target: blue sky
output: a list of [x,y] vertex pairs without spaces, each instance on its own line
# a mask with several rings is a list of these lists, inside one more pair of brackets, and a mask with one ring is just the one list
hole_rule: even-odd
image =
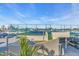
[[62,3],[41,3],[37,4],[31,3],[23,3],[15,4],[7,3],[3,3],[5,4],[0,4],[0,24],[70,24],[75,25],[73,24],[77,25],[79,20],[78,21],[79,15],[78,10],[79,10],[78,6],[79,6],[78,4],[74,4]]

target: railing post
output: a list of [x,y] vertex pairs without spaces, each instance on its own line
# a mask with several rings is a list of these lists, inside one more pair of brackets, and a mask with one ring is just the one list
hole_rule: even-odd
[[7,51],[6,52],[8,57],[8,48],[9,50],[8,45],[8,37],[6,37],[6,45]]
[[67,48],[68,42],[67,43],[67,38],[65,38],[65,48]]

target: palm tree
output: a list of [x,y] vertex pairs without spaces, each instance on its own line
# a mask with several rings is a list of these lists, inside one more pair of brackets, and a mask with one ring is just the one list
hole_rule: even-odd
[[35,55],[36,52],[38,48],[38,46],[30,46],[28,42],[29,40],[28,41],[27,37],[23,36],[21,37],[19,43],[20,41],[20,55],[23,56],[31,56]]

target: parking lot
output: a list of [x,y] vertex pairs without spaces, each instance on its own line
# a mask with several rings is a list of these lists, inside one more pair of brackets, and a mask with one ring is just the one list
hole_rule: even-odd
[[79,56],[79,49],[76,48],[69,45],[68,46],[65,50],[64,52],[66,53],[63,55],[68,56]]

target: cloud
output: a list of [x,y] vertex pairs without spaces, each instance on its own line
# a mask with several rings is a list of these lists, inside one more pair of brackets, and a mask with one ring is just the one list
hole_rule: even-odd
[[[30,7],[29,7],[31,10],[31,12],[34,12],[32,14],[28,13],[30,14],[25,14],[19,11],[19,9],[17,5],[15,4],[13,4],[9,5],[11,4],[6,4],[7,7],[11,10],[12,10],[13,13],[15,18],[6,17],[4,16],[0,16],[0,22],[3,23],[11,23],[20,24],[18,23],[25,24],[66,24],[71,25],[69,24],[75,25],[79,24],[79,4],[72,4],[72,9],[70,13],[68,14],[66,14],[58,18],[58,17],[54,18],[51,16],[52,17],[48,16],[45,16],[47,15],[40,17],[42,16],[38,17],[35,17],[35,15],[37,12],[37,11],[34,4],[30,4]],[[7,18],[8,20],[9,21],[6,20]],[[30,10],[28,11],[30,12]]]
[[[14,15],[17,21],[21,22],[22,24],[26,24],[27,23],[29,19],[27,18],[32,18],[33,15],[29,13],[30,14],[26,13],[28,14],[25,14],[19,11],[17,4],[6,4],[7,7],[12,10],[13,13],[14,11]],[[31,6],[28,8],[30,8],[33,14],[36,14],[36,10],[34,4],[28,4]],[[25,8],[24,9],[25,11]],[[30,10],[29,10],[29,11],[30,11]]]
[[[54,17],[49,18],[48,16],[48,18],[44,17],[42,18],[44,22],[46,19],[46,23],[53,24],[59,24],[72,25],[79,25],[79,4],[75,5],[77,4],[74,5],[73,3],[72,8],[72,9],[70,13],[58,18],[52,18]],[[73,6],[74,6],[74,7],[73,8]]]
[[6,4],[7,7],[13,12],[14,16],[16,19],[18,21],[22,23],[25,23],[23,19],[25,17],[27,17],[25,15],[20,12],[19,13],[18,6],[15,4]]
[[8,17],[0,15],[0,24],[20,24],[20,22],[15,19]]
[[16,12],[16,15],[20,17],[25,17],[27,16],[19,12]]
[[42,22],[38,20],[30,20],[32,21],[28,21],[25,23],[30,24],[42,24]]
[[[72,13],[71,13],[68,15],[62,18],[61,17],[59,22],[57,23],[62,24],[75,25],[79,25],[79,4],[75,5],[77,4],[74,5],[73,3],[72,8]],[[63,20],[62,21],[62,19],[63,19]]]

